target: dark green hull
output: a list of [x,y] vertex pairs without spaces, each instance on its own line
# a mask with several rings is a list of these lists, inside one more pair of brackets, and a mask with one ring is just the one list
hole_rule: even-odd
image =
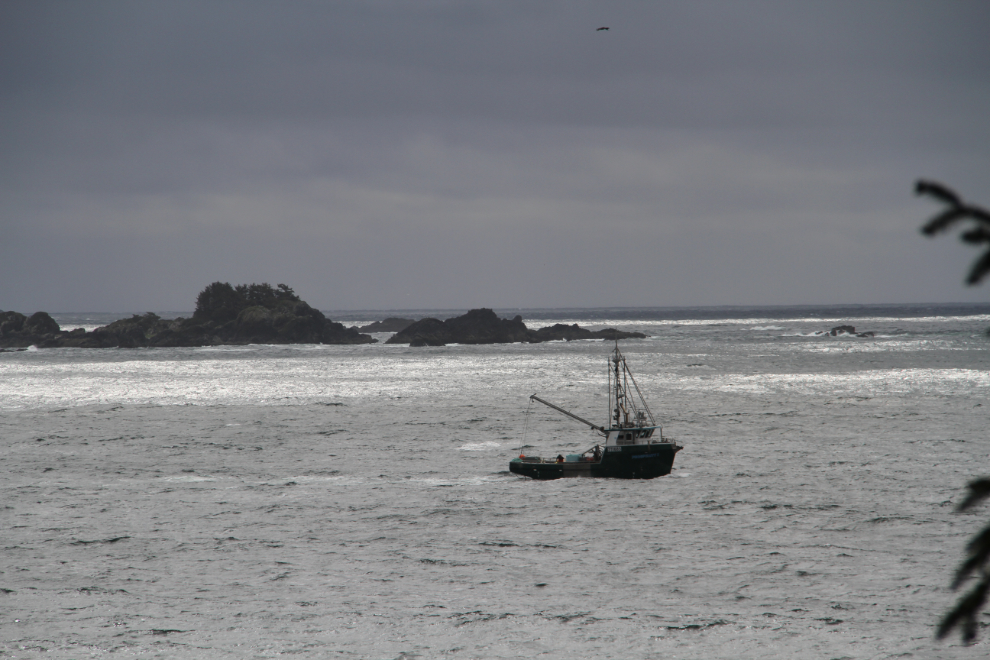
[[509,466],[512,473],[537,479],[553,479],[575,477],[621,478],[630,479],[649,479],[670,474],[676,453],[682,448],[674,442],[657,443],[607,447],[600,461],[548,462],[538,458],[516,458],[511,461]]

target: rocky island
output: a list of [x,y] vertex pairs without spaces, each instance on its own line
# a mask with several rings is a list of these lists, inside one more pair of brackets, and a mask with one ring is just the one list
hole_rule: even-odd
[[430,346],[443,346],[450,343],[471,344],[487,344],[520,342],[535,343],[554,340],[607,339],[646,338],[645,334],[607,329],[595,331],[582,328],[576,324],[571,325],[557,324],[536,330],[528,329],[518,314],[512,319],[501,319],[490,308],[473,309],[464,315],[442,321],[434,318],[425,318],[410,325],[387,340],[388,344],[408,344],[413,347]]
[[442,346],[453,343],[469,344],[534,343],[557,340],[646,338],[645,334],[611,329],[592,331],[577,325],[557,324],[535,330],[529,329],[518,315],[511,319],[501,319],[490,308],[474,309],[461,316],[444,320],[429,318],[418,320],[390,318],[360,328],[348,327],[332,321],[303,301],[286,285],[253,284],[232,286],[224,282],[214,282],[199,293],[192,317],[166,320],[151,312],[116,321],[88,332],[81,328],[65,332],[47,312],[37,312],[29,316],[12,311],[0,312],[0,350],[8,349],[73,347],[92,348],[185,347],[256,344],[365,344],[378,342],[368,332],[396,332],[386,343],[419,346]]
[[193,317],[165,320],[152,313],[119,320],[90,332],[80,329],[65,332],[46,312],[37,312],[29,317],[16,312],[0,312],[0,347],[21,348],[34,345],[40,348],[73,347],[89,348],[188,347],[220,345],[321,343],[326,344],[364,344],[377,342],[374,338],[332,321],[303,301],[284,283],[272,288],[268,283],[232,286],[228,283],[216,282],[206,287],[197,297],[196,308]]

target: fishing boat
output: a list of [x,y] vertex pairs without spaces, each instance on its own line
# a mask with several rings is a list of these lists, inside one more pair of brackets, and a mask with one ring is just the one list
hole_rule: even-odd
[[603,440],[580,454],[561,454],[551,459],[522,455],[511,460],[509,467],[512,473],[539,479],[554,479],[568,477],[593,477],[639,479],[649,479],[670,474],[676,453],[682,449],[673,439],[664,437],[662,428],[647,405],[616,341],[615,347],[609,359],[609,402],[610,418],[607,426],[597,425],[534,394],[529,398],[590,427]]

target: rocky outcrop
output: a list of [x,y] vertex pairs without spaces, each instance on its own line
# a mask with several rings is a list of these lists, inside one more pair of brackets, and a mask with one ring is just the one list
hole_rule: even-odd
[[39,337],[61,332],[57,322],[46,312],[37,312],[28,317],[17,312],[0,312],[0,337],[11,336]]
[[369,333],[374,332],[399,332],[416,322],[412,319],[408,319],[395,317],[390,317],[380,321],[376,321],[364,326],[356,327],[359,332]]
[[22,329],[26,319],[25,315],[12,311],[4,312],[0,311],[0,337],[10,334],[19,333]]
[[569,326],[562,324],[557,324],[529,332],[535,334],[537,341],[568,340],[596,339],[611,340],[635,338],[644,338],[648,336],[642,333],[621,331],[611,328],[596,331],[592,331],[575,324]]
[[832,328],[828,333],[832,336],[836,336],[840,334],[847,334],[856,335],[855,327],[846,325],[840,325]]
[[56,333],[60,331],[60,326],[50,315],[43,311],[39,311],[27,318],[24,322],[22,328],[22,332],[31,333],[41,335],[52,333]]
[[490,309],[475,309],[462,316],[441,321],[433,318],[427,318],[416,322],[391,337],[386,343],[395,344],[409,344],[413,346],[442,346],[449,343],[478,344],[510,343],[528,340],[528,331],[520,316],[510,320],[501,319]]
[[385,343],[392,344],[408,344],[413,347],[430,346],[443,346],[450,343],[469,344],[488,344],[522,342],[535,343],[553,340],[646,338],[645,334],[619,331],[614,329],[595,331],[582,328],[575,324],[570,326],[559,324],[535,330],[529,330],[518,315],[511,319],[501,319],[490,309],[473,309],[463,316],[442,321],[434,318],[423,319],[398,332]]
[[39,312],[29,317],[13,312],[0,312],[0,347],[78,347],[85,348],[188,347],[227,344],[295,344],[299,343],[354,344],[375,343],[374,338],[332,321],[300,299],[285,284],[276,289],[266,284],[233,287],[225,283],[214,283],[201,292],[194,317],[165,320],[152,313],[122,319],[89,332],[79,329],[66,333],[47,313]]
[[846,325],[832,327],[828,334],[832,336],[836,336],[845,334],[863,338],[870,337],[874,337],[874,332],[869,332],[857,333],[854,326]]
[[11,348],[25,348],[32,345],[39,345],[44,342],[54,341],[60,336],[70,334],[62,332],[57,322],[48,314],[44,312],[36,312],[29,317],[17,312],[10,311],[4,312],[0,311],[0,347]]

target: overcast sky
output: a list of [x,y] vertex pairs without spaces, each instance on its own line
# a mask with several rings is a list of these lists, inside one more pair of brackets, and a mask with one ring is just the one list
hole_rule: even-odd
[[197,292],[212,281],[285,283],[320,309],[369,309],[881,303],[989,300],[990,285],[966,288],[962,282],[977,252],[952,236],[926,240],[917,230],[938,208],[911,191],[919,176],[943,181],[974,202],[990,204],[990,1],[585,2],[496,1],[231,2],[60,2],[4,0],[0,5],[0,309],[29,312],[192,310]]

